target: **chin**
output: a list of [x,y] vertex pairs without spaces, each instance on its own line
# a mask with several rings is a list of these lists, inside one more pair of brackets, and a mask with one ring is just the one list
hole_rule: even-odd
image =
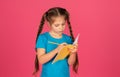
[[61,33],[63,33],[63,31],[58,31]]
[[56,31],[56,33],[63,33],[63,31]]

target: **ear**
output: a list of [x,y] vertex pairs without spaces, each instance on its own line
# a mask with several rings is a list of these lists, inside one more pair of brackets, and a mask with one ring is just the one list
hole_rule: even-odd
[[49,28],[51,28],[50,22],[47,22]]
[[50,22],[47,22],[48,26],[50,26]]

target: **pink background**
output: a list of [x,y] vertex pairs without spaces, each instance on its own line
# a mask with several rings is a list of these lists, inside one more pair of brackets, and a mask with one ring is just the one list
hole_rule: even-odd
[[[36,0],[0,0],[0,10],[1,8],[0,17],[0,53],[0,77],[33,77],[32,74],[34,67],[35,51],[34,49],[35,45],[35,41],[38,28],[38,26],[40,23],[41,17],[44,12],[50,8],[54,6],[60,6],[65,8],[70,12],[71,20],[70,18],[75,38],[78,33],[80,33],[79,46],[79,52],[78,50],[80,65],[79,69],[79,73],[78,75],[74,75],[74,74],[71,70],[71,77],[120,77],[120,73],[119,75],[120,69],[120,39],[120,30],[119,32],[120,26],[120,5],[119,0],[76,0],[72,1],[68,0],[47,0],[49,1],[43,0],[44,1]],[[69,34],[67,29],[64,31]],[[48,30],[45,27],[44,28],[44,30]]]

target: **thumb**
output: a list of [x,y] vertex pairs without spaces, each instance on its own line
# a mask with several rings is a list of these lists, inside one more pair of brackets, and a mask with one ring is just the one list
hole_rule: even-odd
[[65,42],[63,42],[62,45],[67,45],[67,43]]

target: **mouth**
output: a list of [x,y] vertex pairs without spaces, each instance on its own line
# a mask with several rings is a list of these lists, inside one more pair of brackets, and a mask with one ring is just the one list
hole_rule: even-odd
[[63,33],[63,31],[56,31],[59,33]]
[[62,32],[64,31],[60,31],[58,32]]

